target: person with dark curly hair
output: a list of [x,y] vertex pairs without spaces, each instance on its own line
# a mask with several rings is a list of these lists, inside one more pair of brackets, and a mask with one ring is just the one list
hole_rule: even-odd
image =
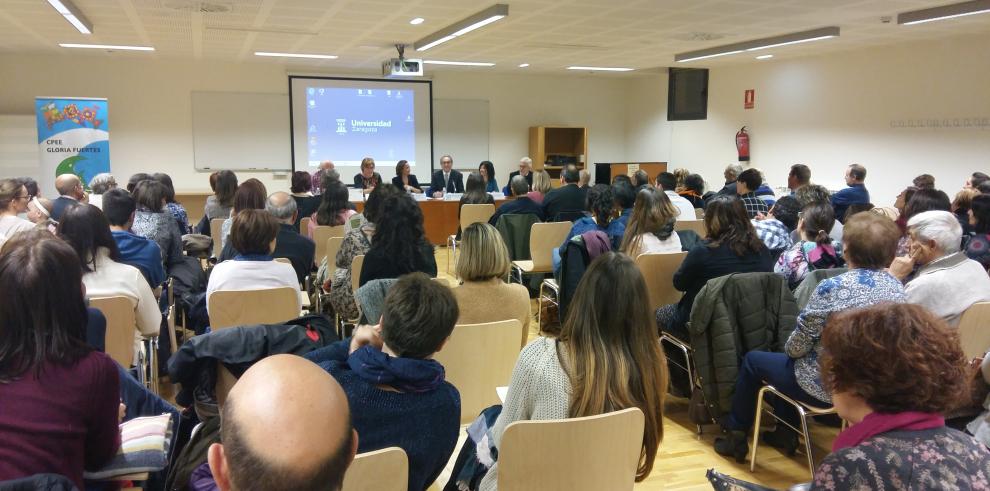
[[607,234],[609,225],[614,216],[614,194],[611,186],[604,184],[597,184],[587,190],[585,210],[591,216],[586,216],[575,221],[560,247],[553,250],[552,255],[553,270],[556,274],[560,270],[561,260],[561,255],[571,239],[584,233],[597,230]]
[[943,415],[954,407],[969,393],[967,361],[961,348],[958,333],[922,307],[906,304],[878,306],[847,312],[834,317],[822,335],[820,361],[822,378],[832,394],[834,406],[840,417],[852,424],[835,439],[831,453],[820,463],[811,489],[859,489],[881,483],[891,484],[891,489],[986,489],[990,484],[990,450],[972,437],[946,426]]
[[364,262],[360,276],[359,287],[372,280],[398,278],[403,275],[414,272],[422,272],[436,278],[437,268],[433,245],[426,239],[422,211],[419,206],[409,194],[403,193],[387,197],[380,208],[388,212],[382,212],[375,224],[375,229],[370,248],[365,256]]

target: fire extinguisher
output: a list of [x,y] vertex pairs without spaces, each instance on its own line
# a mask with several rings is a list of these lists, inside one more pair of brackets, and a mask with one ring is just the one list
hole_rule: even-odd
[[738,154],[738,160],[742,162],[750,161],[750,148],[749,136],[744,125],[735,136],[735,140]]

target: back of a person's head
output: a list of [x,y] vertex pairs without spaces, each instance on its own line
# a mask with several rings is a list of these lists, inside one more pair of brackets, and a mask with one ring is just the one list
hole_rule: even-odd
[[143,181],[148,180],[152,177],[148,173],[134,173],[128,180],[126,187],[127,191],[133,193],[137,187],[138,184]]
[[815,184],[811,184],[802,186],[795,191],[795,196],[803,208],[814,203],[819,203],[830,204],[831,196],[828,190],[824,186]]
[[977,189],[967,188],[959,191],[955,196],[951,204],[953,212],[959,213],[963,213],[969,210],[971,206],[973,198],[980,194],[981,194]]
[[12,382],[31,370],[40,370],[47,361],[69,366],[90,351],[85,342],[85,333],[87,316],[82,284],[82,270],[78,256],[69,244],[59,240],[46,230],[33,229],[14,234],[3,246],[0,256],[0,324],[2,331],[0,338],[0,383]]
[[631,183],[619,182],[615,182],[611,187],[614,200],[617,207],[623,210],[632,208],[634,206],[636,198],[636,193],[635,189]]
[[797,199],[791,196],[783,196],[775,202],[771,211],[775,219],[779,220],[789,230],[793,231],[797,226],[801,209],[800,204]]
[[665,191],[674,191],[676,187],[676,177],[673,173],[667,172],[661,172],[657,177],[657,184]]
[[175,191],[173,183],[171,178],[168,174],[164,173],[154,173],[152,176],[153,179],[159,182],[164,186],[165,190],[165,198],[167,203],[175,203]]
[[371,223],[377,223],[381,215],[384,210],[382,205],[388,198],[405,193],[401,189],[389,183],[382,183],[376,187],[368,196],[363,213],[366,220]]
[[123,227],[126,226],[136,209],[136,202],[131,194],[124,190],[119,189],[112,189],[104,193],[102,200],[102,210],[110,225]]
[[234,248],[243,255],[266,255],[272,252],[271,242],[276,238],[279,226],[277,220],[266,211],[257,209],[246,209],[236,213],[233,217],[230,233],[230,240]]
[[922,174],[914,178],[912,182],[914,186],[920,189],[935,189],[935,179],[933,175],[927,174]]
[[990,176],[985,173],[981,172],[973,172],[970,178],[970,183],[972,188],[978,188],[982,184],[986,182],[990,181]]
[[379,251],[400,267],[411,271],[420,248],[426,242],[422,209],[407,192],[387,197],[381,204],[381,209],[377,218],[375,230],[370,250]]
[[21,182],[25,187],[27,191],[28,196],[35,197],[39,196],[39,186],[37,182],[34,178],[28,177],[20,177],[16,179]]
[[735,163],[737,164],[730,164],[725,168],[724,173],[724,178],[734,180],[743,172],[744,168],[742,165]]
[[628,185],[633,185],[633,181],[631,177],[627,175],[623,174],[618,174],[612,178],[612,184],[623,183],[630,184]]
[[510,181],[510,189],[513,196],[522,196],[527,194],[529,190],[529,185],[525,178],[520,175],[515,175]]
[[339,172],[335,169],[326,169],[328,170],[323,170],[323,174],[321,180],[321,189],[326,189],[331,186],[335,183],[340,182],[340,176]]
[[829,244],[831,240],[829,235],[835,223],[834,210],[832,206],[824,203],[814,203],[802,208],[801,231],[805,237],[821,245]]
[[901,235],[900,230],[894,221],[874,213],[860,213],[853,216],[843,225],[843,255],[852,267],[875,270],[886,268],[890,265],[896,255],[897,246]]
[[947,211],[951,211],[951,201],[946,193],[940,190],[929,188],[917,190],[906,203],[904,213],[906,219],[908,220],[915,215],[923,212],[936,210]]
[[632,186],[637,187],[649,185],[649,176],[646,171],[640,169],[635,172],[632,177]]
[[738,182],[744,183],[749,191],[753,192],[763,184],[763,179],[759,170],[752,168],[745,170],[737,176]]
[[113,175],[109,173],[99,173],[90,180],[89,186],[93,194],[101,195],[112,189],[116,188],[117,184]]
[[570,184],[572,183],[577,184],[580,180],[580,172],[576,165],[572,164],[566,164],[561,172],[561,176],[563,177],[565,183]]
[[648,186],[636,193],[635,203],[624,234],[620,250],[627,254],[632,254],[638,251],[642,242],[642,234],[657,234],[665,227],[672,227],[672,223],[681,211],[672,204],[669,197],[662,191]]
[[291,193],[304,193],[309,192],[312,188],[312,177],[307,171],[294,171],[292,175],[290,189]]
[[705,182],[702,176],[698,174],[691,174],[685,177],[684,184],[687,189],[693,191],[700,196],[704,193],[705,187]]
[[440,349],[452,332],[459,316],[459,312],[456,300],[449,287],[431,279],[423,273],[413,273],[402,276],[389,290],[382,311],[382,339],[386,347],[399,357],[419,359],[428,358]]
[[264,184],[255,178],[251,178],[238,185],[233,201],[233,210],[235,213],[243,210],[252,209],[260,210],[265,208],[265,202],[268,195]]
[[475,223],[462,230],[461,248],[456,265],[456,274],[464,282],[484,281],[496,278],[506,278],[512,265],[507,246],[498,231],[488,223]]
[[336,491],[341,489],[346,471],[353,459],[357,446],[357,439],[351,424],[351,414],[346,394],[329,373],[310,361],[295,355],[282,354],[264,358],[249,368],[231,389],[221,410],[220,442],[209,447],[208,462],[217,485],[221,491],[263,490],[268,491]]
[[551,190],[552,184],[549,174],[544,170],[540,170],[538,171],[534,171],[533,176],[533,190],[542,193],[540,194],[545,194]]
[[17,199],[22,193],[23,184],[17,179],[2,179],[0,182],[0,210],[6,210],[10,208],[15,199]]
[[977,190],[984,194],[990,194],[990,180],[981,183],[977,186]]
[[563,323],[559,339],[567,348],[569,373],[572,381],[569,417],[584,417],[632,407],[640,407],[646,419],[640,463],[637,472],[637,481],[649,475],[663,434],[662,423],[662,402],[668,380],[667,365],[660,347],[655,321],[651,312],[645,279],[632,259],[621,253],[607,252],[594,260],[580,280]]
[[970,210],[976,222],[973,228],[976,233],[985,234],[990,233],[990,194],[981,194],[974,197],[971,203]]
[[118,248],[110,230],[110,225],[102,211],[93,205],[81,203],[75,206],[68,207],[63,213],[58,225],[58,236],[69,243],[77,253],[85,271],[94,271],[97,253],[100,248],[106,248],[112,260],[119,261],[120,257]]
[[586,210],[592,213],[596,220],[599,227],[606,227],[611,220],[613,215],[615,202],[613,193],[611,187],[605,184],[596,184],[587,191],[586,200]]
[[923,243],[932,242],[945,254],[951,254],[960,251],[963,230],[955,215],[947,211],[927,211],[915,215],[907,221],[908,229],[915,241]]
[[741,199],[735,195],[714,195],[709,201],[705,209],[705,215],[704,219],[707,236],[712,247],[727,245],[739,256],[757,253],[764,247],[751,223]]
[[333,181],[328,183],[328,187],[324,188],[320,204],[317,211],[316,221],[318,225],[337,226],[344,224],[339,214],[348,208],[349,202],[349,192],[346,186],[339,181]]
[[162,211],[167,195],[167,191],[164,185],[157,181],[150,179],[146,179],[138,183],[134,190],[133,195],[138,206],[142,210],[157,213]]
[[238,180],[236,174],[229,170],[221,170],[216,175],[216,184],[214,188],[217,201],[223,206],[232,206],[235,194],[238,188]]
[[485,193],[486,187],[485,181],[479,171],[473,171],[468,176],[465,183],[465,194],[478,194]]
[[799,185],[805,185],[810,183],[811,174],[811,170],[807,165],[801,164],[793,164],[790,169],[789,176],[793,176]]
[[287,193],[281,191],[271,194],[266,202],[265,210],[277,220],[283,223],[291,223],[297,212],[297,205],[295,200]]
[[865,180],[867,173],[867,171],[865,167],[859,164],[851,164],[849,167],[849,175],[855,180],[861,182]]
[[852,203],[847,207],[842,221],[844,222],[854,215],[858,213],[867,212],[871,210],[875,207],[872,203]]

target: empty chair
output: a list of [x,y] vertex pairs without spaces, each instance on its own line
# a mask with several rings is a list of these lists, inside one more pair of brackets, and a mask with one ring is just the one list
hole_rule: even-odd
[[437,352],[434,358],[444,367],[447,381],[459,389],[461,399],[461,422],[466,424],[474,420],[482,409],[500,403],[495,389],[509,384],[520,348],[526,337],[518,320],[512,320],[480,324],[465,324],[456,326],[451,336],[441,351]]
[[408,477],[409,467],[407,455],[400,447],[390,447],[384,449],[358,454],[346,471],[343,484],[342,491],[406,491],[408,484]]
[[526,490],[556,491],[607,490],[633,490],[643,442],[644,418],[642,411],[636,407],[623,410],[594,416],[559,420],[533,421],[517,421],[507,427],[502,437],[498,459],[498,488],[503,491]]
[[531,260],[523,260],[513,261],[513,269],[516,273],[518,281],[522,283],[523,274],[540,273],[548,273],[553,271],[552,252],[555,248],[559,247],[566,237],[572,226],[572,222],[549,222],[547,223],[534,223],[531,228],[529,245]]
[[311,238],[309,232],[310,228],[311,216],[306,216],[300,219],[300,233],[305,236]]
[[636,263],[644,277],[649,295],[651,312],[662,305],[678,303],[683,293],[673,287],[673,276],[686,256],[688,252],[678,252],[676,253],[649,253],[639,255],[636,259]]
[[224,290],[213,292],[208,298],[208,307],[211,326],[213,330],[229,327],[252,324],[280,324],[299,316],[299,292],[296,288],[286,287],[267,289],[228,291]]
[[332,237],[344,237],[344,226],[326,226],[318,225],[315,228],[312,238],[316,246],[315,255],[315,260],[318,265],[327,255],[327,251],[328,239]]
[[990,302],[980,302],[972,305],[964,312],[957,327],[963,351],[968,359],[981,358],[990,348]]
[[705,238],[707,234],[705,227],[705,220],[677,220],[674,227],[675,231],[686,230],[691,230],[697,233],[700,237]]
[[90,298],[90,306],[101,311],[106,319],[107,323],[105,338],[105,352],[123,367],[130,367],[134,365],[135,347],[136,319],[135,310],[129,298],[121,296]]

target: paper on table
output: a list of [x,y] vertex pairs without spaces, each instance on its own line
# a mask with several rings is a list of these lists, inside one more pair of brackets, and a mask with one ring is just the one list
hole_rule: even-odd
[[507,394],[508,389],[507,385],[502,387],[496,387],[496,391],[501,402],[504,404]]

